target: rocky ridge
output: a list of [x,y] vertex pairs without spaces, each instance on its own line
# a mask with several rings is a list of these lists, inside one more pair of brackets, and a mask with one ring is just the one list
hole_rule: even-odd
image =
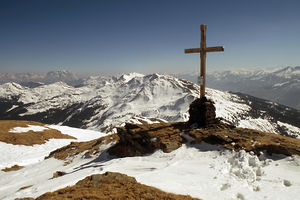
[[170,152],[180,147],[184,143],[191,145],[198,144],[202,142],[219,145],[221,147],[236,151],[243,150],[249,152],[251,151],[258,155],[265,151],[271,154],[300,155],[300,140],[274,134],[251,129],[238,128],[222,123],[214,125],[211,125],[205,128],[200,128],[192,129],[188,127],[187,123],[180,122],[176,123],[164,123],[147,125],[127,124],[123,127],[118,128],[118,134],[120,138],[120,142],[110,149],[109,152],[120,157],[135,156],[139,156],[153,153],[155,150],[160,149],[165,152]]

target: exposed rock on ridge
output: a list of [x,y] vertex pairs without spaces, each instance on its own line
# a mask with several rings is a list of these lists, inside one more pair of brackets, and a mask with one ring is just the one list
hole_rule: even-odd
[[176,123],[164,123],[144,125],[128,124],[124,127],[118,128],[118,134],[120,138],[119,143],[110,149],[109,152],[120,157],[133,156],[139,156],[151,153],[158,149],[160,149],[165,152],[170,152],[180,147],[184,142],[188,145],[199,144],[197,143],[205,142],[218,145],[221,147],[236,151],[243,150],[250,152],[251,151],[258,155],[263,151],[266,151],[271,154],[300,155],[300,140],[275,134],[271,133],[263,132],[257,130],[240,128],[221,123],[217,124],[212,124],[204,128],[190,129],[187,123],[180,122]]

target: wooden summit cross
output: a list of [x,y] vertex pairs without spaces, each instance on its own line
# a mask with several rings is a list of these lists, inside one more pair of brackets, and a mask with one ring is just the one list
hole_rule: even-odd
[[206,74],[206,52],[211,52],[224,51],[224,47],[222,46],[210,47],[206,47],[206,26],[207,25],[203,24],[200,26],[201,30],[201,37],[200,48],[185,49],[184,52],[185,53],[200,53],[200,61],[201,59],[200,68],[200,72],[201,70],[199,85],[200,83],[200,98],[204,97],[205,95]]

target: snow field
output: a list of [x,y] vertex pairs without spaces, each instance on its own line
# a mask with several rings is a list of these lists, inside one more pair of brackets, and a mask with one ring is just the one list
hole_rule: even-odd
[[[300,186],[300,156],[294,156],[288,157],[281,155],[273,155],[271,158],[263,154],[259,157],[250,153],[243,151],[237,152],[221,149],[214,145],[210,145],[206,143],[202,143],[197,145],[184,145],[180,148],[170,153],[165,153],[159,150],[150,155],[139,157],[115,158],[108,155],[106,151],[113,143],[106,146],[102,146],[99,155],[89,158],[85,157],[84,152],[76,156],[71,164],[64,166],[63,161],[57,160],[52,158],[28,165],[19,170],[6,173],[0,171],[0,185],[5,186],[0,188],[0,199],[11,199],[29,196],[36,197],[48,191],[53,191],[66,186],[73,185],[78,181],[92,174],[104,173],[107,171],[120,172],[134,177],[141,183],[156,187],[165,191],[180,194],[188,194],[194,197],[205,199],[229,199],[297,199]],[[55,171],[61,171],[66,172],[66,175],[53,179],[52,176]],[[19,190],[20,188],[29,185],[33,185],[26,189]],[[68,130],[65,126],[64,130]]]

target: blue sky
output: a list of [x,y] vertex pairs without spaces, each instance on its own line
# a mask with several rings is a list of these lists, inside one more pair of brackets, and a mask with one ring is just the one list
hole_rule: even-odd
[[43,72],[64,69],[79,73],[123,73],[135,71],[142,73],[176,73],[197,70],[200,62],[198,54],[188,55],[183,53],[185,48],[200,47],[200,24],[207,24],[207,46],[223,45],[226,50],[222,53],[209,53],[207,57],[207,70],[214,69],[262,68],[300,65],[300,1],[282,0],[218,0],[203,1],[199,0],[82,0],[18,0],[0,0],[0,73],[11,72]]

